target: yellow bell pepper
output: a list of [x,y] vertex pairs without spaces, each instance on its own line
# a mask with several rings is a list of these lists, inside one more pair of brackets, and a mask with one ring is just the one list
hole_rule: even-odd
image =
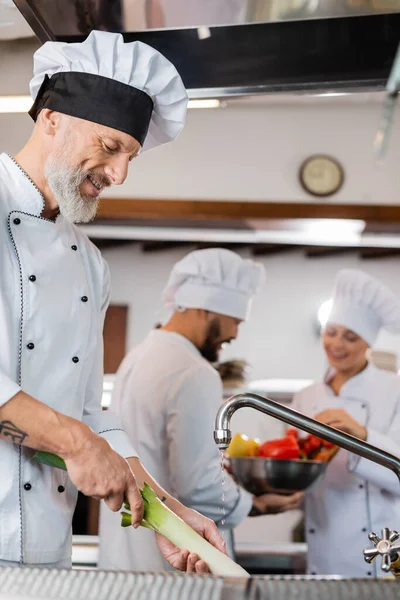
[[237,433],[232,439],[230,444],[227,450],[227,454],[232,457],[252,457],[257,456],[260,442],[257,438],[251,439],[247,436],[243,434]]

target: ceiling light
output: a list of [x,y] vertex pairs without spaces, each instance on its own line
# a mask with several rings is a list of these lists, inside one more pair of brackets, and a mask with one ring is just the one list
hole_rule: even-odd
[[220,101],[217,99],[200,99],[198,100],[189,100],[188,107],[190,109],[195,108],[199,109],[214,108],[219,108],[220,106]]
[[348,92],[321,92],[323,93],[312,94],[318,97],[333,97],[346,96],[351,94]]
[[33,103],[32,97],[27,95],[25,96],[0,96],[0,113],[24,113],[28,112],[31,107]]
[[[0,96],[0,113],[25,113],[29,111],[33,103],[31,96],[27,95],[25,96]],[[218,99],[201,99],[197,100],[189,100],[188,108],[193,109],[197,109],[218,108],[222,105]]]
[[203,26],[199,27],[198,27],[197,31],[199,40],[206,39],[210,37],[211,37],[211,33],[209,27]]

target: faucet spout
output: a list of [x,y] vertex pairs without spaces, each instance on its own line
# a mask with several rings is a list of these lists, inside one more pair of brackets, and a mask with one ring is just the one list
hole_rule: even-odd
[[232,437],[230,427],[230,422],[233,414],[240,408],[249,407],[264,413],[288,424],[315,435],[351,452],[381,465],[393,471],[400,481],[400,459],[361,440],[317,421],[267,398],[251,393],[234,395],[222,405],[217,414],[215,422],[214,440],[221,451],[228,447]]

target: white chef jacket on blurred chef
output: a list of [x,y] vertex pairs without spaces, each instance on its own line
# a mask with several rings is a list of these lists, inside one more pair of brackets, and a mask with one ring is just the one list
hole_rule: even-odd
[[[84,422],[108,440],[115,450],[126,457],[137,455],[115,416],[101,410],[103,362],[102,328],[109,297],[109,280],[108,269],[99,252],[79,230],[60,216],[54,221],[42,219],[43,198],[34,184],[8,155],[2,154],[0,158],[0,329],[1,334],[0,357],[0,405],[6,403],[21,389],[55,410]],[[35,463],[32,459],[33,451],[2,438],[0,444],[0,560],[28,563],[55,563],[71,556],[71,524],[77,493],[65,472]]]
[[[132,350],[124,360],[119,370],[113,395],[111,409],[116,412],[131,441],[137,449],[143,464],[163,487],[187,506],[197,510],[220,525],[223,515],[221,509],[223,492],[225,497],[225,528],[233,528],[247,516],[252,506],[252,496],[237,486],[227,474],[223,489],[220,454],[213,440],[214,421],[222,400],[222,384],[218,374],[188,339],[176,333],[159,330],[153,330],[142,344]],[[158,550],[153,532],[142,528],[135,531],[120,528],[120,515],[107,510],[102,505],[100,519],[100,553],[99,566],[107,569],[152,570],[164,570],[169,568]]]
[[[363,549],[372,545],[367,534],[372,531],[380,535],[383,527],[398,529],[400,525],[400,483],[393,472],[377,464],[340,449],[328,467],[323,481],[306,496],[306,534],[308,545],[308,572],[318,574],[338,574],[345,577],[369,577],[384,576],[379,560],[370,565],[364,562]],[[326,409],[334,408],[343,409],[367,429],[367,442],[400,457],[400,377],[369,364],[366,369],[346,382],[337,397],[326,382],[319,382],[298,393],[294,398],[293,408],[311,417]]]

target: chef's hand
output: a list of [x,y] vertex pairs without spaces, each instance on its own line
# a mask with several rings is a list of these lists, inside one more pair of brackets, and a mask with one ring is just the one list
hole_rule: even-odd
[[[186,550],[181,550],[164,537],[157,534],[157,542],[160,550],[166,560],[175,568],[187,572],[206,573],[210,572],[205,562],[199,558],[197,554],[191,553]],[[189,525],[210,543],[222,552],[226,554],[226,546],[214,522],[197,512],[182,505],[173,510],[179,516]]]
[[314,418],[318,421],[342,431],[351,435],[364,441],[367,439],[367,429],[361,425],[343,409],[326,409],[315,416]]
[[129,466],[128,462],[113,450],[106,440],[91,432],[72,456],[64,457],[70,478],[79,491],[85,495],[104,500],[108,507],[115,512],[120,509],[125,499],[129,502],[132,515],[132,526],[138,527],[143,517],[143,501],[136,484],[135,478]]
[[284,495],[269,493],[253,498],[253,506],[256,510],[250,512],[248,516],[260,516],[260,514],[276,514],[299,508],[303,502],[304,496],[304,492],[298,492],[290,495]]

